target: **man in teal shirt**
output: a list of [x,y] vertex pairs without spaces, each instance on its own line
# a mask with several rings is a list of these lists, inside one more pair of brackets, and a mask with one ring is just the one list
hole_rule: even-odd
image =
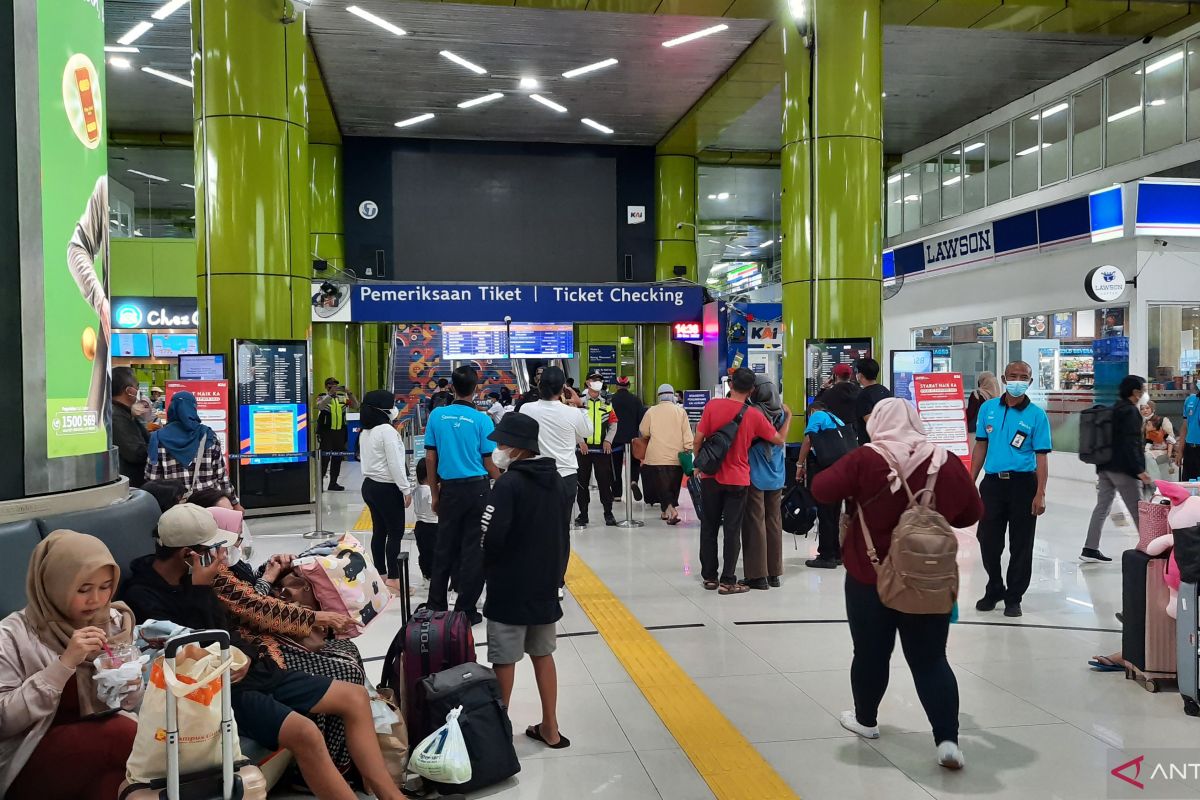
[[1179,434],[1175,460],[1180,467],[1180,480],[1185,482],[1200,479],[1200,394],[1194,393],[1185,400],[1183,411],[1184,420]]
[[[1046,509],[1045,492],[1048,475],[1048,454],[1052,448],[1049,422],[1045,412],[1026,396],[1032,377],[1032,369],[1026,362],[1016,361],[1007,366],[1004,373],[1005,394],[982,404],[978,416],[975,445],[972,456],[972,476],[977,479],[981,470],[986,473],[980,488],[984,509],[977,536],[988,582],[984,597],[975,604],[978,611],[991,611],[1003,599],[1006,617],[1022,616],[1021,602],[1031,580],[1034,539],[1037,519]],[[1010,556],[1006,582],[1000,564],[1008,529]]]

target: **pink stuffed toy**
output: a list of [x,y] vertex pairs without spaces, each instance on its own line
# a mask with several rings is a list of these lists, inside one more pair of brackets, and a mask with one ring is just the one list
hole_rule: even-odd
[[[1172,506],[1168,514],[1168,523],[1173,530],[1187,528],[1200,523],[1200,497],[1195,497],[1185,488],[1173,482],[1158,480],[1155,484],[1160,494],[1170,500]],[[1169,616],[1176,618],[1178,591],[1181,582],[1179,570],[1172,551],[1164,578],[1170,590],[1170,597],[1166,609]],[[1173,548],[1174,538],[1172,534],[1159,537],[1151,541],[1145,551],[1152,556],[1157,556]]]

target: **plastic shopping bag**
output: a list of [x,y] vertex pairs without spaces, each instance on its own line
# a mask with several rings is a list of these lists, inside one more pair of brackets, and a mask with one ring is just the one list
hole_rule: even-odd
[[413,753],[409,766],[411,770],[432,781],[448,784],[461,784],[469,782],[472,777],[472,769],[470,759],[458,720],[463,708],[459,706],[451,711],[446,718],[446,724],[431,734],[419,744]]

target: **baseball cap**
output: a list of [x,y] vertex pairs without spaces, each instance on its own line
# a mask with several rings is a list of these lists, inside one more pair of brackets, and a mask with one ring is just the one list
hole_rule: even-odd
[[161,546],[169,548],[192,547],[230,547],[237,541],[237,534],[220,529],[216,520],[210,510],[191,503],[185,503],[174,506],[163,513],[158,523],[156,536]]
[[853,376],[853,371],[850,365],[846,364],[836,364],[833,369],[833,374],[835,377],[848,379]]
[[602,374],[596,371],[592,371],[587,375],[586,380],[590,381],[594,379],[601,380],[605,380]]
[[624,387],[628,387],[630,384],[630,378],[627,376],[619,376],[616,381],[617,385]]

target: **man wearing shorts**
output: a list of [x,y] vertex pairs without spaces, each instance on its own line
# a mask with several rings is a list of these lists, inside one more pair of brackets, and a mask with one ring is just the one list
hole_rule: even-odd
[[488,654],[500,685],[503,701],[508,707],[515,681],[516,665],[526,653],[530,655],[542,706],[541,722],[526,729],[526,735],[553,749],[567,748],[571,742],[560,733],[557,717],[557,676],[553,653],[556,648],[556,622],[563,616],[558,596],[562,572],[564,542],[557,525],[545,523],[546,509],[561,496],[561,479],[554,459],[539,458],[539,422],[527,414],[506,414],[488,438],[496,444],[492,462],[503,471],[488,494],[482,520],[484,565],[488,591],[483,613],[487,620]]

